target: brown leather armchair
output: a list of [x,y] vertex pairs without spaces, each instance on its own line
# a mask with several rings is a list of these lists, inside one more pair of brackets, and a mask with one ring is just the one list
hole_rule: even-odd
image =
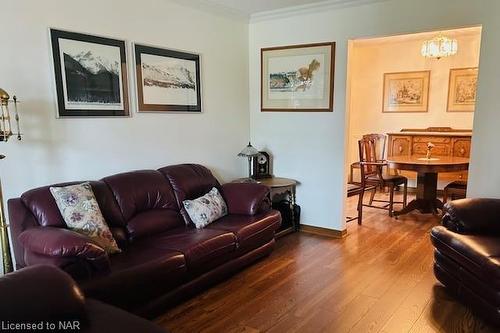
[[435,248],[435,257],[434,272],[437,279],[452,293],[463,302],[470,306],[472,310],[493,324],[500,325],[500,199],[461,199],[445,204],[442,226],[434,227],[431,232],[431,240]]
[[[41,331],[64,332],[124,332],[143,332],[160,333],[166,331],[153,323],[117,308],[95,300],[86,298],[76,283],[68,274],[53,266],[45,265],[34,265],[8,274],[0,278],[0,295],[2,295],[2,302],[0,302],[0,319],[2,323],[2,329],[14,332]],[[32,329],[23,329],[22,325],[37,325]]]

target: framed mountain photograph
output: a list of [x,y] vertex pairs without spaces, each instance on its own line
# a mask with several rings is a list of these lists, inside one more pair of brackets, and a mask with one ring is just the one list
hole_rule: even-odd
[[326,43],[308,44],[266,48],[261,49],[261,112],[333,112],[334,73],[335,61],[335,42]]
[[125,116],[129,115],[126,53],[124,41],[78,33],[50,29],[50,34],[54,66],[58,111],[59,117],[74,117]]
[[460,68],[450,69],[449,81],[448,96],[447,112],[474,112],[475,108],[478,76],[478,70],[477,66],[472,68]]
[[429,89],[430,71],[415,71],[413,72],[385,73],[384,75],[383,98],[383,112],[391,113],[404,112],[428,112],[428,107]]
[[134,47],[135,59],[138,112],[201,112],[200,66],[199,55],[184,52],[165,49],[135,44]]

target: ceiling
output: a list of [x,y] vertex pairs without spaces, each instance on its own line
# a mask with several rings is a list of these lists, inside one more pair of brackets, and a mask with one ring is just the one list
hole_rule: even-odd
[[392,43],[405,42],[415,40],[422,40],[429,39],[435,37],[440,34],[444,35],[451,38],[455,38],[467,36],[475,36],[480,39],[482,29],[479,25],[474,27],[469,27],[446,30],[424,32],[408,34],[370,38],[360,38],[354,40],[355,45],[359,46],[368,45],[380,45],[388,43]]
[[262,12],[277,10],[289,7],[306,5],[319,3],[332,2],[342,2],[346,0],[324,1],[326,0],[195,0],[197,1],[216,6],[246,16],[250,16],[257,13]]

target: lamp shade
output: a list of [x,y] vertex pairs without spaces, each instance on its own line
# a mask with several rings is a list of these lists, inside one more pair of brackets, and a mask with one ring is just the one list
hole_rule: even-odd
[[259,155],[259,153],[257,149],[252,146],[250,142],[249,142],[247,146],[238,154],[238,156],[243,157],[252,157],[258,155]]
[[9,94],[4,90],[0,88],[0,100],[2,104],[7,104],[10,98]]

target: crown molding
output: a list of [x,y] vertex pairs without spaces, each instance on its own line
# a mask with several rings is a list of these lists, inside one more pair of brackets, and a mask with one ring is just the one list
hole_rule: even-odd
[[270,11],[261,12],[250,15],[250,23],[288,17],[303,14],[319,12],[329,10],[351,7],[360,6],[388,1],[390,0],[328,0],[315,3],[289,7]]
[[328,0],[296,6],[287,7],[269,11],[258,12],[250,15],[238,10],[234,9],[205,0],[170,0],[176,4],[220,16],[232,19],[249,23],[288,17],[297,15],[324,11],[329,10],[358,6],[388,1],[390,0]]
[[205,0],[169,0],[175,3],[182,6],[187,7],[198,10],[203,12],[207,12],[215,15],[249,23],[250,16],[244,13],[234,9],[221,5],[216,4]]
[[476,38],[480,39],[482,28],[481,26],[472,26],[470,27],[464,27],[452,29],[440,30],[439,29],[430,31],[411,33],[404,33],[396,35],[383,36],[363,38],[357,38],[353,39],[354,45],[361,47],[367,46],[370,47],[376,45],[391,44],[405,42],[423,41],[434,37],[440,33],[452,38]]

